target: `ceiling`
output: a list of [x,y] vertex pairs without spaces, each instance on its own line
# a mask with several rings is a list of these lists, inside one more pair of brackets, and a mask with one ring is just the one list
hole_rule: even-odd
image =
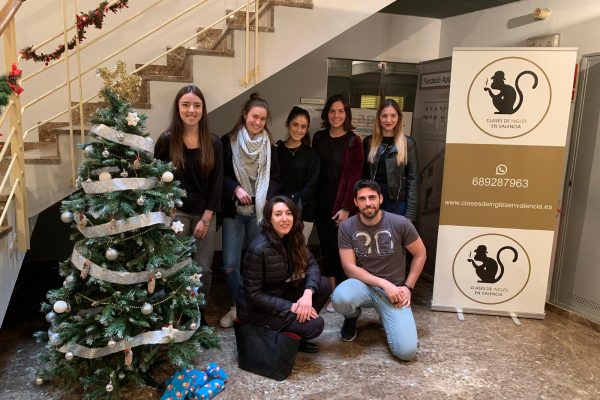
[[425,17],[441,19],[454,16],[503,5],[509,3],[514,2],[519,0],[398,0],[381,10],[381,12],[387,13]]

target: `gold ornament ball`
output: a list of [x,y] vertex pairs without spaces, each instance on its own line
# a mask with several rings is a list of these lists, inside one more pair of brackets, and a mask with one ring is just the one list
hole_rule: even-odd
[[102,181],[108,180],[112,179],[112,177],[110,173],[106,171],[105,171],[99,174],[99,180]]
[[71,352],[67,352],[65,355],[65,359],[69,361],[73,359],[74,357],[73,353]]
[[107,392],[112,392],[114,390],[114,386],[110,383],[108,384],[107,384],[105,388]]
[[113,348],[116,344],[117,343],[113,340],[109,340],[107,344],[109,348]]
[[38,386],[43,384],[44,382],[42,378],[41,377],[37,377],[35,381],[36,385],[38,385]]

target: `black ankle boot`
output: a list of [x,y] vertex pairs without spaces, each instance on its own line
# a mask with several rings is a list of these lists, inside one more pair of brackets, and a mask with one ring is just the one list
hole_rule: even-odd
[[308,341],[302,338],[300,342],[299,349],[297,349],[301,352],[308,353],[315,353],[319,352],[319,348],[318,344],[311,342]]

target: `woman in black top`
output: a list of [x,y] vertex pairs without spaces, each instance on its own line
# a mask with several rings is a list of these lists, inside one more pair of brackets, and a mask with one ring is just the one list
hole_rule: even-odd
[[414,223],[416,221],[418,185],[417,178],[417,151],[414,139],[404,134],[402,126],[402,114],[398,103],[392,99],[385,99],[379,107],[376,116],[373,134],[364,140],[364,149],[365,161],[363,177],[374,180],[379,184],[384,200],[381,206],[383,210],[407,217]]
[[307,341],[320,335],[324,327],[324,321],[318,314],[328,299],[332,290],[328,279],[321,276],[317,262],[307,248],[302,232],[302,224],[298,210],[290,199],[284,196],[275,196],[265,206],[259,233],[248,249],[242,267],[243,284],[240,288],[237,298],[237,314],[240,321],[277,330],[286,324],[285,331],[295,333],[302,338],[299,350],[306,352],[315,352],[319,350],[318,345]]
[[[352,119],[350,107],[343,95],[334,95],[327,100],[321,115],[323,130],[316,132],[313,138],[313,148],[321,160],[321,167],[317,185],[318,201],[315,212],[315,224],[319,238],[322,260],[321,266],[324,275],[331,278],[332,287],[346,279],[339,256],[337,236],[338,232],[338,225],[356,211],[353,193],[354,184],[361,178],[363,166],[363,147],[360,137],[353,132]],[[333,306],[329,304],[326,311],[334,312]]]
[[212,277],[212,264],[216,232],[215,213],[220,211],[223,179],[223,166],[221,141],[216,135],[209,133],[206,102],[202,93],[198,87],[190,85],[179,90],[173,102],[172,117],[169,129],[161,134],[155,145],[154,157],[164,161],[172,162],[175,168],[175,178],[180,181],[187,194],[182,200],[182,204],[178,204],[175,219],[184,223],[184,231],[178,233],[179,237],[193,235],[196,240],[196,250],[193,259],[202,267],[202,291],[207,299],[210,292]]
[[284,141],[278,141],[277,146],[282,186],[281,194],[288,196],[301,211],[302,219],[304,225],[303,234],[307,242],[312,232],[314,217],[315,200],[314,196],[320,168],[320,159],[311,147],[308,132],[310,121],[310,115],[305,109],[294,106],[287,117],[286,126],[288,130],[288,138]]

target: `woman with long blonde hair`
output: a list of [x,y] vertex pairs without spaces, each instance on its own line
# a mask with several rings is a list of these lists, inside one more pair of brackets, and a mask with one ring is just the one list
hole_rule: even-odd
[[386,99],[380,104],[376,116],[373,134],[364,139],[364,166],[363,177],[375,180],[381,188],[384,199],[381,208],[386,211],[405,216],[414,223],[416,221],[417,209],[418,179],[417,175],[418,165],[416,144],[413,138],[404,134],[402,123],[402,112],[397,102],[392,99]]

